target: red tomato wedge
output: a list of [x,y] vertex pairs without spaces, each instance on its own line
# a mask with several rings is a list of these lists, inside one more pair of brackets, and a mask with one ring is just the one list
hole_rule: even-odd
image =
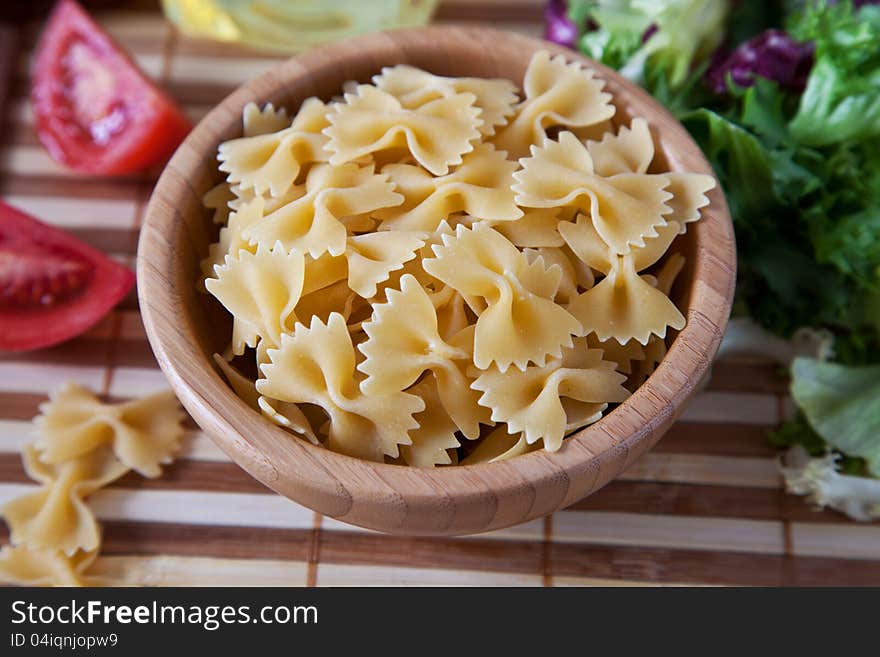
[[20,351],[37,349],[59,343],[80,334],[98,322],[129,292],[136,280],[133,272],[63,231],[45,224],[0,201],[0,350]]
[[74,0],[58,0],[41,37],[33,67],[31,97],[37,132],[42,143],[55,160],[75,170],[96,174],[124,174],[138,172],[165,160],[180,143],[192,126],[170,98],[150,81],[138,67]]

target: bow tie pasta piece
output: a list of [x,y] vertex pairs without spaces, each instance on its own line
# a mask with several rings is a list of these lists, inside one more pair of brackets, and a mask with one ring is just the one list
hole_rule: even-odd
[[359,85],[356,94],[345,94],[346,102],[335,105],[328,116],[331,125],[323,131],[330,138],[326,148],[332,153],[330,163],[338,165],[378,151],[405,146],[420,165],[435,175],[447,175],[450,166],[461,164],[463,155],[473,150],[473,142],[481,137],[478,128],[483,125],[480,109],[474,105],[476,98],[472,93],[463,93],[430,101],[416,109],[406,109],[396,97],[369,85]]
[[621,127],[616,135],[612,133],[606,133],[600,141],[587,141],[586,148],[592,160],[594,172],[599,176],[608,177],[623,173],[646,173],[649,166],[654,156],[654,144],[647,121],[641,118],[637,118],[632,120],[629,128]]
[[531,264],[540,259],[545,267],[551,267],[558,266],[562,272],[559,286],[552,300],[562,305],[566,305],[578,295],[579,291],[578,273],[571,259],[562,249],[551,247],[542,247],[535,249],[524,249],[524,253]]
[[52,465],[40,461],[40,452],[33,446],[26,446],[23,453],[24,468],[30,477],[43,485],[38,491],[15,498],[5,505],[3,513],[10,528],[10,539],[13,544],[24,544],[31,547],[60,550],[70,556],[79,550],[92,551],[99,547],[100,530],[94,515],[84,501],[86,496],[124,475],[130,469],[117,459],[110,447],[103,447],[85,455]]
[[230,185],[224,181],[218,184],[205,193],[202,199],[203,205],[208,209],[214,210],[212,219],[215,224],[223,225],[227,224],[231,209],[231,203],[235,202],[238,197],[232,189]]
[[295,251],[287,251],[278,243],[271,249],[261,243],[254,254],[241,251],[236,261],[227,256],[226,265],[216,268],[216,278],[205,280],[207,290],[222,303],[233,316],[232,354],[243,355],[245,346],[256,348],[258,341],[266,340],[271,346],[278,346],[282,333],[292,330],[296,317],[294,311],[302,292],[305,265],[302,253]]
[[492,420],[507,423],[507,430],[512,433],[524,432],[528,443],[533,444],[540,440],[548,451],[555,451],[560,448],[569,422],[562,401],[563,397],[598,405],[623,401],[630,395],[622,385],[626,378],[615,370],[615,363],[603,360],[603,351],[587,348],[586,338],[577,338],[571,347],[565,349],[561,357],[552,359],[542,366],[529,366],[525,370],[502,373],[495,369],[482,372],[471,387],[483,393],[478,403],[492,409]]
[[242,249],[254,253],[257,248],[244,238],[244,232],[250,227],[263,218],[264,214],[265,200],[261,197],[257,197],[251,201],[243,205],[236,211],[230,213],[227,225],[221,229],[218,242],[210,245],[208,257],[202,260],[200,266],[205,280],[215,276],[216,268],[224,264],[228,255],[235,260]]
[[179,448],[183,433],[182,422],[185,416],[172,392],[164,391],[145,397],[114,404],[102,404],[89,390],[74,384],[68,384],[51,396],[50,400],[40,406],[41,413],[34,421],[40,435],[35,445],[41,450],[40,461],[53,465],[85,456],[93,450],[109,444],[119,461],[146,477],[157,477],[161,472],[160,464],[169,462]]
[[409,393],[419,396],[425,402],[425,410],[413,416],[420,426],[410,432],[412,445],[401,445],[400,455],[406,464],[418,467],[432,467],[436,465],[448,465],[452,462],[448,450],[458,448],[460,444],[456,436],[457,426],[445,409],[440,398],[436,380],[429,376],[409,389]]
[[268,399],[297,404],[304,403],[320,406],[329,415],[328,447],[335,451],[361,458],[381,462],[385,456],[398,457],[400,445],[412,444],[407,432],[419,427],[412,415],[424,410],[426,404],[418,397],[398,390],[379,395],[363,395],[355,378],[355,350],[344,319],[339,313],[332,313],[326,325],[314,318],[309,326],[298,325],[293,334],[282,336],[280,348],[268,350],[270,362],[261,366],[263,377],[256,382],[257,390]]
[[574,399],[563,397],[561,401],[566,417],[566,421],[565,432],[569,433],[596,422],[601,418],[608,406],[608,403],[597,403],[585,402]]
[[[606,275],[610,272],[617,257],[611,248],[597,232],[592,221],[581,213],[575,222],[560,222],[558,229],[572,253],[581,261],[592,269]],[[665,226],[657,228],[657,236],[645,238],[643,247],[633,247],[630,253],[636,271],[641,271],[650,267],[660,260],[667,251],[675,238],[681,233],[681,226],[676,222],[670,220]]]
[[560,208],[537,208],[527,210],[522,217],[513,221],[489,221],[493,228],[503,235],[515,245],[522,248],[555,247],[561,246],[565,243],[557,228],[560,221]]
[[611,104],[612,94],[602,92],[605,82],[596,78],[591,70],[582,68],[578,63],[567,64],[562,54],[551,58],[548,52],[542,51],[534,55],[525,74],[524,83],[525,100],[517,106],[515,118],[495,137],[494,142],[498,148],[507,151],[510,156],[516,158],[527,156],[532,144],[541,144],[547,136],[546,129],[553,126],[584,128],[604,123],[614,115],[615,107]]
[[[244,137],[253,137],[277,132],[290,126],[291,122],[284,107],[276,109],[271,102],[265,104],[261,110],[255,102],[249,102],[243,109],[242,123]],[[308,99],[303,105],[317,108],[316,99]]]
[[533,451],[537,445],[529,445],[523,433],[508,434],[506,425],[502,425],[496,428],[480,441],[472,452],[461,461],[461,465],[473,465],[481,463],[493,463],[502,461]]
[[[213,359],[238,397],[244,401],[253,409],[262,413],[272,421],[277,424],[304,436],[312,442],[318,445],[318,440],[313,431],[310,423],[301,409],[294,404],[289,404],[278,402],[271,403],[256,390],[255,381],[244,376],[234,368],[219,354],[214,354]],[[275,406],[280,406],[280,410],[276,410]]]
[[236,369],[224,358],[220,354],[214,353],[213,360],[237,396],[241,399],[254,410],[260,410],[258,401],[260,396],[255,387],[255,382],[242,374]]
[[441,220],[447,219],[454,213],[464,212],[480,219],[496,221],[510,221],[518,219],[524,213],[516,205],[511,187],[514,181],[513,174],[518,165],[489,144],[479,144],[463,158],[461,165],[447,175],[436,178],[420,167],[402,164],[386,165],[381,172],[388,174],[395,187],[406,199],[403,204],[393,209],[386,209],[375,213],[378,218],[383,219],[380,229],[436,230]]
[[339,166],[321,164],[313,166],[307,175],[304,195],[268,214],[244,233],[244,237],[252,242],[274,244],[280,240],[285,249],[297,249],[317,258],[325,252],[337,256],[345,252],[348,231],[343,219],[357,215],[363,215],[382,208],[399,205],[405,197],[393,191],[394,185],[382,174],[375,174],[372,166],[360,167],[353,162]]
[[603,351],[605,360],[612,361],[617,364],[616,371],[626,374],[630,374],[633,369],[633,362],[644,360],[646,356],[643,346],[637,340],[631,340],[622,344],[615,340],[611,339],[604,341],[598,340],[594,334],[587,337],[588,346],[592,349],[599,349]]
[[[435,306],[437,314],[438,332],[441,338],[448,341],[474,322],[468,312],[464,298],[449,286],[443,286],[441,294],[432,295],[432,302]],[[443,294],[447,295],[445,299],[437,299]]]
[[497,127],[505,125],[514,111],[514,106],[518,100],[516,85],[505,79],[490,79],[466,77],[459,78],[438,76],[408,65],[399,65],[383,68],[381,74],[372,77],[375,86],[397,98],[403,106],[409,109],[416,109],[433,100],[450,97],[460,93],[472,93],[476,98],[475,105],[482,110],[481,116],[483,123],[478,129],[483,136],[490,136],[494,134]]
[[323,289],[348,278],[348,266],[345,256],[333,256],[327,253],[316,258],[306,255],[304,261],[304,276],[302,290],[302,296],[304,297],[316,291]]
[[513,174],[517,181],[513,187],[518,205],[526,207],[575,207],[590,216],[599,235],[618,254],[627,255],[633,246],[644,247],[644,238],[657,236],[657,228],[667,225],[666,215],[673,211],[666,203],[673,196],[667,189],[671,181],[668,174],[649,174],[621,173],[607,178],[594,173],[592,158],[585,147],[570,131],[559,135],[559,141],[545,140],[541,147],[533,147],[531,156],[522,160],[523,169]]
[[70,557],[59,550],[35,548],[23,545],[4,546],[0,553],[0,583],[18,586],[37,587],[54,586],[77,587],[85,585],[84,571],[90,567],[97,557],[98,551],[85,552],[81,551]]
[[352,332],[358,329],[357,325],[361,320],[355,318],[371,308],[369,303],[350,288],[347,280],[342,280],[302,297],[296,307],[297,322],[311,322],[314,317],[325,323],[329,320],[330,315],[335,312],[341,314]]
[[361,297],[370,298],[377,294],[377,285],[387,280],[392,272],[404,268],[404,263],[416,257],[416,252],[424,246],[425,233],[413,231],[386,231],[349,237],[345,254],[348,265],[348,286]]
[[479,423],[489,418],[476,407],[476,397],[469,389],[470,382],[464,373],[464,367],[472,361],[467,345],[453,346],[440,338],[436,311],[427,293],[412,275],[403,275],[400,291],[388,289],[386,303],[373,305],[373,318],[362,326],[369,338],[357,348],[367,357],[357,368],[368,377],[361,382],[361,390],[368,395],[382,395],[409,387],[428,369],[436,376],[440,397],[447,412],[466,436],[473,438],[479,436]]
[[670,296],[675,281],[685,265],[685,257],[678,253],[674,253],[667,258],[656,277],[657,281],[657,289],[667,296]]
[[603,341],[613,338],[622,344],[634,339],[644,346],[652,334],[664,339],[668,327],[682,329],[686,320],[669,297],[639,276],[635,269],[632,256],[618,256],[612,264],[612,268],[608,275],[593,287],[580,295],[569,304],[568,309],[583,325],[587,334],[595,333],[598,340]]
[[219,170],[228,174],[227,181],[244,189],[253,189],[256,194],[268,193],[272,196],[279,196],[285,193],[296,180],[303,166],[310,163],[328,161],[330,154],[325,148],[327,137],[321,132],[330,124],[327,120],[328,108],[319,99],[311,98],[304,102],[290,126],[279,131],[234,139],[221,144],[218,150]]
[[668,219],[680,225],[680,233],[685,233],[687,223],[700,219],[700,209],[708,205],[710,201],[705,194],[716,186],[715,179],[710,175],[678,172],[671,172],[667,174],[671,180],[668,190],[674,197],[667,203],[673,210]]
[[318,445],[320,442],[303,410],[298,404],[269,399],[264,396],[259,396],[257,401],[258,409],[272,422],[308,439],[313,444]]
[[502,372],[513,364],[523,370],[529,362],[543,363],[547,356],[559,356],[562,347],[571,345],[571,335],[581,335],[582,326],[570,313],[552,300],[558,289],[562,272],[558,267],[544,268],[540,259],[530,264],[526,256],[498,232],[484,224],[476,224],[471,230],[459,225],[454,236],[443,235],[443,245],[432,247],[436,256],[423,262],[424,269],[465,296],[471,295],[485,300],[486,308],[480,312],[476,323],[474,349],[474,363],[482,370],[495,363]]

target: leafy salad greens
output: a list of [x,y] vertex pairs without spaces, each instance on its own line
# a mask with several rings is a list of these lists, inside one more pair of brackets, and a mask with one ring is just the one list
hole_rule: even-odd
[[[638,82],[665,104],[685,125],[710,159],[726,194],[736,228],[739,268],[734,315],[750,317],[766,330],[786,338],[802,327],[827,328],[834,336],[834,363],[799,357],[791,364],[792,395],[799,408],[798,416],[770,437],[779,446],[796,446],[841,476],[822,482],[846,480],[848,475],[880,478],[880,2],[813,0],[794,2],[753,2],[738,0],[551,0],[546,7],[547,38],[577,49]],[[802,492],[808,476],[789,489]],[[814,499],[839,499],[827,491]],[[865,489],[847,484],[848,492]]]

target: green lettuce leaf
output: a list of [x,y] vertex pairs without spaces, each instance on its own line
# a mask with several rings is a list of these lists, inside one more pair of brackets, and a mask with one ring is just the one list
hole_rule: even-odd
[[850,2],[828,3],[809,3],[806,11],[794,15],[789,22],[788,31],[798,40],[814,42],[815,48],[815,61],[796,114],[790,124],[790,130],[800,143],[813,146],[821,146],[852,139],[863,139],[880,135],[880,21],[880,6],[867,5],[855,10]]
[[593,58],[619,70],[629,78],[644,83],[647,63],[662,67],[671,86],[678,87],[685,83],[692,65],[712,52],[723,39],[725,22],[730,5],[729,0],[571,0],[569,14],[575,24],[582,25],[591,20],[599,26],[583,35],[579,44],[580,49]]
[[792,133],[802,144],[819,146],[860,137],[872,137],[880,134],[880,70],[866,78],[853,78],[827,58],[820,57],[813,67],[797,113],[789,125]]
[[798,358],[792,364],[791,394],[815,431],[831,446],[850,456],[865,458],[869,473],[875,477],[880,476],[880,365],[860,367],[853,367],[806,358]]

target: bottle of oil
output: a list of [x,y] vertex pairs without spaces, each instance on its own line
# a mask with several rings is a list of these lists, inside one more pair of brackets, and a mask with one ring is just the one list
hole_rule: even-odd
[[341,39],[357,34],[399,27],[419,25],[428,22],[438,0],[161,0],[165,13],[183,32],[193,36],[246,44],[255,48],[280,52],[297,52],[323,42]]

